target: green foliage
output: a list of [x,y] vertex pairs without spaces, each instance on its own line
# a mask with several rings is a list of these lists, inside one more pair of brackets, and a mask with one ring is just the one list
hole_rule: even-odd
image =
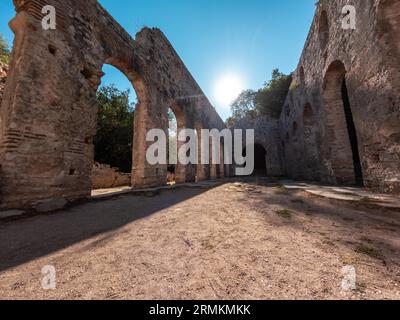
[[292,82],[292,75],[286,75],[282,73],[277,69],[274,69],[272,73],[272,79],[264,85],[266,86],[260,90],[259,90],[255,99],[255,103],[258,114],[262,116],[268,116],[272,118],[279,118],[282,111],[285,100]]
[[168,151],[168,158],[169,164],[176,164],[177,162],[177,145],[178,131],[178,127],[177,120],[174,113],[172,109],[169,109],[168,112],[169,125],[168,148],[167,153]]
[[177,127],[177,120],[174,113],[173,113],[172,109],[169,108],[168,111],[169,129],[169,136],[172,137],[176,137],[177,135],[178,128]]
[[1,33],[0,34],[0,61],[8,64],[9,63],[10,55],[10,51],[7,43],[5,39]]
[[292,82],[292,75],[286,75],[282,73],[277,69],[273,69],[271,80],[265,83],[264,87],[257,91],[249,90],[243,91],[237,99],[231,104],[232,117],[227,120],[226,123],[228,127],[232,127],[237,121],[245,117],[250,117],[254,118],[260,116],[266,116],[272,118],[279,118],[283,108],[284,103]]
[[238,119],[236,119],[232,116],[228,118],[225,122],[226,127],[228,128],[232,128],[235,124],[237,120]]
[[234,119],[239,119],[248,116],[256,116],[256,109],[255,102],[257,94],[258,93],[252,90],[247,90],[242,92],[236,100],[232,103],[231,108],[232,114]]
[[107,164],[118,168],[123,172],[131,173],[132,165],[132,155],[133,133],[134,128],[133,124],[134,112],[134,104],[129,103],[129,90],[123,91],[118,90],[114,85],[102,86],[97,93],[98,107],[97,133],[94,141],[95,149],[95,161],[103,164]]

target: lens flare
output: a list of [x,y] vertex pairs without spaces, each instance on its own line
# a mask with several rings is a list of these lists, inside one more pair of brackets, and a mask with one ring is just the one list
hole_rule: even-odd
[[229,107],[239,95],[243,91],[244,87],[241,79],[237,75],[231,74],[227,74],[220,79],[217,83],[215,89],[215,94],[216,102],[223,107]]

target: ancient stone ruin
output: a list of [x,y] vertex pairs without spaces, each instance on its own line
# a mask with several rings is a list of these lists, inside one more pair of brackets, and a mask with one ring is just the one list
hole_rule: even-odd
[[[62,203],[90,197],[92,187],[91,176],[93,165],[93,139],[96,133],[96,92],[101,82],[103,64],[109,64],[119,69],[128,77],[136,91],[139,102],[136,109],[133,154],[132,186],[136,188],[164,185],[166,181],[167,165],[150,166],[145,159],[147,146],[146,133],[153,128],[168,130],[167,110],[171,107],[177,117],[178,127],[197,129],[199,140],[201,129],[224,129],[224,124],[169,42],[159,29],[144,28],[133,38],[114,20],[96,0],[14,0],[16,15],[10,25],[15,34],[11,63],[1,103],[0,116],[0,208],[33,208],[48,202]],[[342,29],[343,7],[349,3],[345,0],[321,0],[317,5],[316,14],[287,98],[280,119],[243,119],[235,128],[256,129],[256,165],[266,168],[266,175],[318,181],[333,184],[356,184],[385,192],[400,193],[400,2],[396,0],[354,0],[352,4],[358,8],[356,30]],[[182,165],[177,168],[177,182],[188,182],[226,176],[230,171],[223,165]],[[41,8],[47,3],[57,8],[57,29],[44,31],[41,27]],[[3,89],[5,66],[0,65],[0,93]]]
[[[147,163],[145,158],[147,146],[146,133],[153,128],[168,130],[167,109],[172,108],[177,117],[179,128],[204,129],[224,129],[225,125],[160,29],[143,28],[134,39],[114,20],[96,0],[81,1],[75,0],[14,0],[17,15],[9,24],[15,34],[10,69],[1,105],[0,120],[0,167],[1,208],[34,208],[43,201],[55,201],[61,203],[60,198],[69,201],[90,197],[92,187],[90,178],[93,165],[93,139],[96,133],[96,92],[101,82],[103,64],[110,64],[125,74],[135,89],[138,99],[135,114],[135,128],[133,158],[132,186],[139,187],[163,185],[166,181],[167,169],[166,165],[152,166]],[[177,168],[179,182],[207,179],[213,166],[191,165]],[[43,16],[41,9],[47,4],[54,5],[57,13],[57,30],[43,30],[41,23]]]
[[316,180],[333,184],[355,184],[362,185],[386,192],[400,192],[400,2],[395,0],[363,0],[351,1],[357,9],[357,22],[355,31],[342,29],[343,7],[349,3],[345,0],[327,1],[319,1],[316,14],[288,96],[280,120],[280,132],[283,162],[287,176],[298,179]]
[[342,28],[343,15],[342,10],[348,2],[344,0],[329,1],[325,0],[318,3],[315,17],[279,121],[272,119],[244,119],[237,124],[236,128],[248,128],[253,127],[256,131],[256,142],[264,147],[267,158],[267,175],[274,176],[283,175],[290,178],[322,182],[331,184],[358,185],[365,186],[381,192],[400,193],[400,2],[395,0],[354,0],[352,4],[357,10],[356,30]]

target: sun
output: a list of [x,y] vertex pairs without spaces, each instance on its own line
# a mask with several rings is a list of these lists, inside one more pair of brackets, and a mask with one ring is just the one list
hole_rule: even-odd
[[244,89],[243,84],[241,80],[237,75],[233,74],[227,74],[220,78],[216,84],[215,89],[215,94],[216,102],[223,107],[229,107]]

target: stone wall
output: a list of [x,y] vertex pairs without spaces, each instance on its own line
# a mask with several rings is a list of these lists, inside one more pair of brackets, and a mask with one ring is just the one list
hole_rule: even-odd
[[95,163],[92,170],[91,179],[93,189],[102,189],[118,187],[125,186],[129,186],[131,182],[131,176],[132,175],[120,172],[118,168],[112,168],[111,166],[103,164]]
[[[238,121],[231,130],[240,129],[245,130],[250,129],[254,129],[255,137],[255,145],[259,145],[263,147],[266,153],[266,170],[267,176],[274,177],[278,177],[284,175],[281,153],[282,151],[279,142],[279,125],[278,120],[262,117],[254,118],[248,117]],[[242,143],[245,147],[245,134],[243,134],[243,139]]]
[[[17,16],[9,23],[15,35],[8,79],[0,109],[0,208],[32,208],[40,201],[65,199],[69,201],[90,197],[91,191],[90,177],[93,165],[93,139],[96,133],[96,119],[97,115],[96,92],[101,82],[103,64],[110,64],[122,71],[132,83],[138,98],[135,115],[135,127],[132,178],[132,186],[137,187],[162,185],[166,183],[167,165],[149,165],[146,160],[146,151],[151,142],[146,142],[146,135],[150,129],[158,128],[168,132],[168,121],[167,110],[171,107],[178,115],[180,126],[188,128],[223,129],[225,125],[169,42],[160,30],[145,28],[138,33],[134,39],[108,14],[96,0],[14,0]],[[181,182],[194,180],[200,171],[206,180],[210,175],[209,165],[179,167]],[[41,25],[42,14],[41,10],[45,4],[53,5],[57,12],[57,30],[44,30]]]
[[366,186],[383,191],[400,192],[400,0],[355,0],[350,3],[356,7],[357,26],[355,30],[343,30],[341,9],[350,2],[343,0],[330,1],[324,0],[319,2],[314,20],[280,119],[281,143],[283,147],[285,170],[289,177],[314,180],[338,184],[349,184],[359,182],[361,172]]

